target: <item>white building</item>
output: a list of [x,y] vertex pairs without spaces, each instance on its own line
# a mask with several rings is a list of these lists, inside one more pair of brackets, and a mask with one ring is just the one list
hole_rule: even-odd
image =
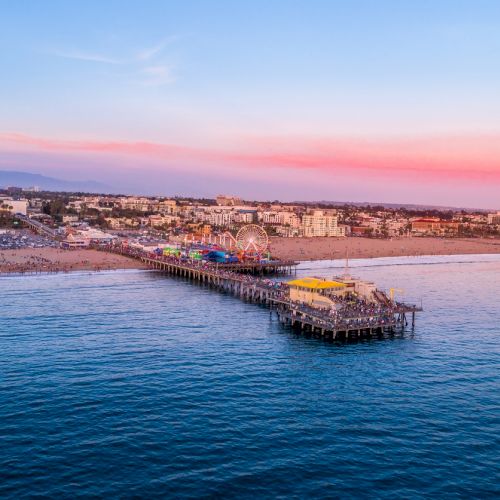
[[62,220],[63,224],[78,222],[79,220],[79,219],[78,215],[63,215]]
[[262,222],[265,224],[270,224],[279,225],[283,224],[283,218],[280,212],[272,211],[265,211],[260,213],[260,217]]
[[500,224],[500,212],[498,212],[496,213],[488,214],[488,224]]
[[104,232],[96,228],[89,228],[91,227],[79,230],[75,233],[75,238],[79,240],[87,240],[91,243],[110,243],[118,237]]
[[178,210],[177,208],[177,204],[176,200],[172,200],[168,199],[169,200],[164,200],[159,203],[159,209],[158,209],[160,213],[168,215],[176,215]]
[[337,215],[319,210],[315,210],[310,214],[303,215],[302,220],[302,232],[305,237],[338,237],[345,236],[345,229],[341,226],[338,225],[338,219]]
[[170,215],[165,215],[155,214],[157,215],[152,215],[148,218],[149,222],[149,225],[153,227],[159,227],[167,225],[177,224],[180,222],[180,218],[176,216]]
[[90,246],[90,240],[73,234],[69,234],[61,243],[61,247],[71,249],[84,248]]
[[264,224],[281,225],[289,226],[293,228],[300,228],[300,219],[295,213],[288,211],[281,210],[283,211],[267,211],[259,212],[259,221]]
[[22,191],[25,192],[40,192],[41,190],[39,186],[30,186],[32,187],[23,188]]
[[250,223],[254,221],[256,210],[254,207],[237,206],[209,206],[205,207],[195,207],[193,210],[193,220],[209,224],[213,226],[226,227],[230,226],[235,223]]
[[212,225],[216,226],[225,227],[232,225],[234,222],[236,214],[232,211],[222,210],[223,211],[210,212],[207,222]]
[[235,222],[238,223],[250,224],[254,222],[257,216],[257,212],[252,210],[239,210],[235,215]]
[[0,197],[0,209],[8,211],[9,213],[27,215],[28,204],[28,200],[24,199],[15,200],[15,199],[8,197]]
[[151,211],[153,202],[149,199],[144,197],[122,197],[119,201],[120,207],[123,209],[133,210],[137,211],[146,212]]

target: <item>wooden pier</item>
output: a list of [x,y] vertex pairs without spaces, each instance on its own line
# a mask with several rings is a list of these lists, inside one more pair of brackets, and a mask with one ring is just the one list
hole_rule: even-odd
[[242,273],[246,273],[254,275],[277,275],[281,274],[286,275],[296,274],[296,267],[299,263],[295,261],[276,260],[271,261],[261,262],[254,262],[250,261],[248,262],[228,263],[220,264],[224,269]]
[[[367,337],[404,330],[408,325],[407,315],[411,315],[411,328],[415,326],[416,313],[422,311],[420,307],[390,301],[382,292],[378,291],[374,295],[378,306],[372,311],[364,309],[356,314],[332,314],[331,310],[311,307],[305,304],[291,301],[288,284],[265,279],[265,275],[288,274],[296,273],[297,261],[276,261],[232,263],[222,263],[204,262],[199,260],[155,255],[128,247],[92,245],[95,249],[124,255],[140,260],[150,268],[175,276],[180,276],[201,284],[208,285],[222,292],[231,294],[241,299],[271,308],[271,314],[276,313],[281,323],[302,332],[307,332],[327,338],[343,340]],[[56,235],[55,231],[39,222],[23,216],[21,220],[32,229],[55,239]]]
[[335,340],[343,340],[365,338],[382,335],[385,333],[393,333],[397,331],[404,331],[408,324],[406,315],[409,311],[412,315],[412,329],[415,325],[415,311],[412,307],[399,308],[393,312],[390,316],[345,318],[338,321],[334,321],[330,318],[321,314],[321,312],[313,313],[297,305],[284,303],[278,303],[276,310],[277,315],[280,322],[295,329]]
[[326,311],[310,307],[304,304],[291,302],[288,296],[288,285],[257,277],[236,272],[235,268],[224,264],[210,264],[193,261],[184,262],[170,258],[140,255],[137,257],[149,267],[173,276],[183,277],[198,283],[210,286],[222,292],[231,294],[243,300],[269,307],[272,314],[276,314],[281,323],[302,332],[306,332],[335,340],[357,339],[402,331],[409,325],[407,317],[409,317],[412,329],[415,325],[415,315],[421,308],[411,305],[393,303],[389,306],[385,305],[382,311],[375,314],[333,317]]
[[160,257],[156,258],[155,257],[141,256],[140,260],[150,268],[165,272],[170,275],[182,277],[195,281],[201,284],[209,285],[220,290],[234,295],[246,300],[263,304],[271,304],[277,297],[277,290],[270,285],[266,285],[256,278],[238,273],[231,269],[226,268],[226,264],[221,264],[206,266],[199,265],[195,262],[190,263],[165,259]]

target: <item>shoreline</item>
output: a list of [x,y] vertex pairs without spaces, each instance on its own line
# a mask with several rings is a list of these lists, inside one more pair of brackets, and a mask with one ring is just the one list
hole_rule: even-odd
[[[19,277],[47,276],[61,274],[72,274],[77,273],[84,274],[120,272],[126,271],[130,272],[141,271],[152,271],[149,267],[142,265],[134,259],[123,256],[117,256],[128,260],[129,265],[122,267],[109,267],[105,268],[101,267],[96,268],[86,267],[73,267],[70,269],[65,268],[46,270],[36,269],[32,269],[24,271],[3,271],[0,266],[0,278]],[[415,259],[420,258],[427,259],[435,257],[475,257],[496,256],[500,257],[500,248],[497,252],[482,253],[442,254],[410,255],[398,255],[366,257],[359,257],[349,258],[354,265],[360,261],[380,261],[389,259],[402,258]],[[336,262],[339,266],[332,266],[339,269],[343,267],[345,258],[339,257],[332,259],[328,258],[320,259],[303,259],[298,261],[298,265],[305,264],[303,265],[325,262]],[[449,262],[436,261],[438,262],[416,262],[416,264],[426,265],[439,264],[444,264]],[[458,263],[453,260],[448,263]],[[390,263],[386,265],[394,265]],[[352,267],[359,267],[355,265]]]
[[126,256],[102,252],[91,249],[82,249],[68,250],[50,247],[29,248],[6,250],[0,250],[0,276],[15,275],[30,275],[43,274],[66,273],[74,271],[88,271],[95,272],[124,269],[148,269],[140,262]]
[[[500,256],[500,248],[498,252],[478,253],[460,253],[438,254],[429,254],[407,255],[390,255],[386,256],[364,257],[349,257],[349,262],[356,262],[362,260],[376,260],[396,258],[413,258],[411,259],[420,258],[445,257],[470,257],[493,256]],[[331,259],[327,258],[309,259],[304,259],[297,261],[300,263],[335,262],[345,262],[345,257],[338,257]]]
[[385,239],[378,239],[358,237],[337,238],[333,237],[301,238],[287,238],[271,237],[270,242],[271,254],[277,259],[303,261],[340,260],[347,256],[351,259],[366,259],[384,257],[408,257],[446,255],[500,254],[500,239],[466,238],[437,238],[417,237]]
[[99,270],[89,269],[56,270],[52,271],[35,271],[37,270],[22,272],[0,272],[0,278],[17,277],[51,276],[59,275],[90,274],[98,273],[100,274],[120,272],[147,272],[154,271],[153,269],[136,267],[138,268],[128,267],[130,268],[97,269]]

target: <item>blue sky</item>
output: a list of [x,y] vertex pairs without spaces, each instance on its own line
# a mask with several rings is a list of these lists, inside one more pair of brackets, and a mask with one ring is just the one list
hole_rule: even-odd
[[[292,166],[286,171],[287,185],[280,188],[284,168],[274,171],[272,182],[255,182],[255,190],[248,182],[258,169],[254,163],[229,167],[225,159],[206,161],[200,151],[212,150],[205,156],[221,158],[220,153],[265,155],[273,141],[289,145],[280,154],[290,155],[290,145],[302,144],[301,153],[315,154],[311,147],[315,140],[356,142],[398,140],[441,140],[443,148],[456,135],[472,142],[465,154],[469,162],[457,166],[457,170],[472,169],[476,184],[480,179],[485,151],[497,161],[495,146],[483,141],[486,136],[496,140],[500,124],[500,70],[497,62],[500,49],[500,2],[488,1],[277,1],[253,2],[193,1],[115,1],[1,1],[0,36],[0,133],[58,141],[52,148],[4,140],[0,144],[0,167],[48,173],[70,178],[80,172],[113,183],[121,156],[70,151],[61,141],[102,141],[145,142],[195,149],[195,154],[174,158],[126,157],[127,175],[120,180],[122,189],[152,189],[134,171],[134,163],[170,181],[165,192],[186,186],[194,171],[212,180],[210,189],[198,188],[205,196],[218,187],[247,196],[253,193],[276,198],[294,198],[303,193],[304,173]],[[384,189],[384,178],[371,175],[362,189],[355,181],[360,174],[357,155],[349,182],[339,181],[349,177],[349,165],[338,165],[335,157],[307,175],[313,196],[355,199],[359,196],[386,201],[401,191]],[[484,198],[468,193],[466,185],[453,187],[451,194],[441,191],[442,170],[435,176],[436,160],[422,145],[410,160],[419,160],[423,172],[436,179],[432,189],[418,188],[411,201],[454,203],[469,197],[469,203],[494,203],[490,170],[500,171],[488,163]],[[409,181],[395,172],[395,186]],[[370,151],[360,156],[371,169]],[[478,137],[487,148],[477,152]]]

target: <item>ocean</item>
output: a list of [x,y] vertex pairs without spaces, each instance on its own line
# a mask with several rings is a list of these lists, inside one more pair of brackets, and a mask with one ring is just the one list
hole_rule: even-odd
[[[424,305],[414,329],[381,339],[339,343],[301,335],[281,326],[267,309],[186,281],[146,271],[125,271],[6,277],[0,279],[0,498],[54,497],[275,498],[499,498],[500,488],[500,255],[393,258],[351,261],[350,273],[388,288],[395,287],[399,298]],[[343,272],[344,262],[313,262],[300,264],[298,275],[332,276]]]

